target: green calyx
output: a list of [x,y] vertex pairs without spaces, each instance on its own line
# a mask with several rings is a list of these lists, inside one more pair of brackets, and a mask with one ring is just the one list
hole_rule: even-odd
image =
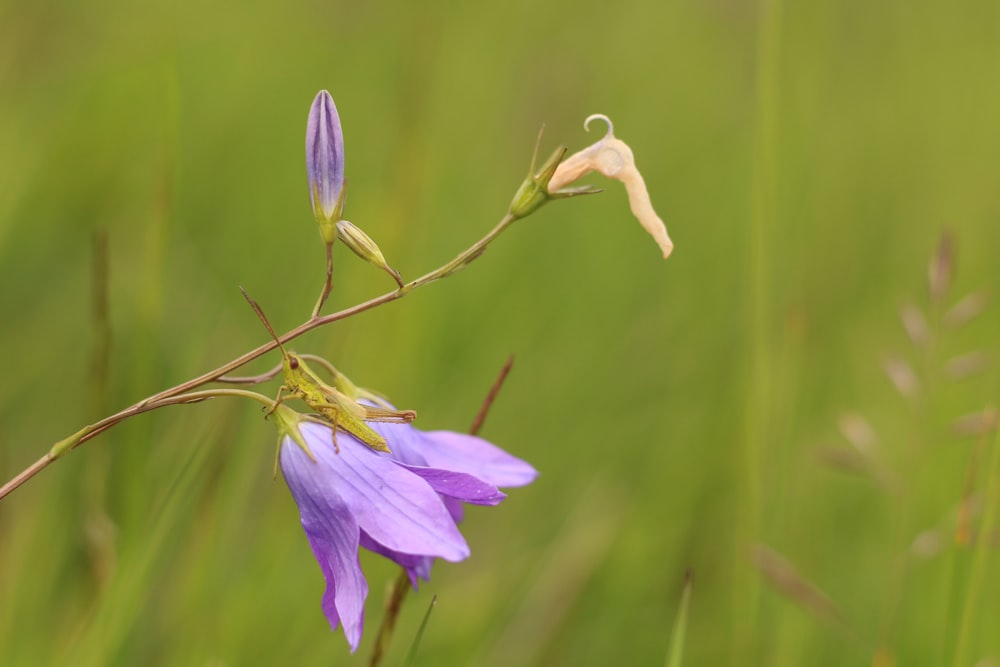
[[[315,206],[314,211],[315,218],[319,226],[321,237],[326,245],[331,245],[338,237],[337,224],[342,218],[344,206],[346,198],[346,182],[345,182],[331,211],[329,213],[325,211],[321,205]],[[321,202],[321,197],[318,184],[314,184],[313,189],[313,198],[314,202]]]
[[548,191],[548,184],[567,151],[564,145],[555,150],[536,173],[535,168],[535,157],[533,157],[529,174],[515,194],[509,209],[510,214],[519,219],[531,214],[552,198]]
[[315,462],[316,460],[299,428],[300,423],[309,419],[307,417],[282,404],[277,404],[273,410],[272,414],[274,418],[274,422],[278,430],[278,445],[279,449],[283,438],[287,435],[307,454],[311,460]]

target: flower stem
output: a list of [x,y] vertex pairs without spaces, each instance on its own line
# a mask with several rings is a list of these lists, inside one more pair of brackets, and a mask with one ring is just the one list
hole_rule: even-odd
[[394,583],[391,594],[386,606],[386,611],[376,637],[372,655],[369,663],[370,667],[378,667],[382,660],[391,637],[403,602],[411,586],[406,568],[402,568]]
[[[85,428],[53,445],[50,452],[20,472],[0,488],[0,500],[44,469],[53,461],[109,428],[133,416],[162,406],[204,400],[209,396],[193,399],[194,394],[186,393],[212,382],[275,349],[279,344],[273,339],[213,370],[150,396]],[[285,344],[314,329],[350,317],[404,297],[412,291],[460,270],[480,256],[491,242],[497,237],[517,218],[508,212],[492,230],[449,262],[395,290],[329,315],[319,316],[318,311],[326,299],[323,295],[314,314],[305,322],[278,337],[281,344]],[[332,285],[332,263],[328,258],[328,280]],[[221,390],[214,390],[216,395],[224,395]],[[225,390],[236,393],[241,390]]]
[[469,430],[469,435],[478,435],[479,432],[492,405],[500,391],[513,365],[514,359],[512,354],[507,360],[490,390],[487,396],[484,400]]
[[333,285],[332,280],[333,265],[332,250],[333,244],[328,242],[325,246],[326,256],[326,269],[325,280],[323,288],[312,313],[313,319],[318,315],[332,290]]

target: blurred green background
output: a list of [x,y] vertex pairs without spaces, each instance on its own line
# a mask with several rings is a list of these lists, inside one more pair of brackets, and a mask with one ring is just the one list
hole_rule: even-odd
[[[308,204],[302,147],[308,106],[319,88],[333,92],[344,124],[350,194],[345,213],[374,237],[403,277],[412,278],[450,259],[499,220],[526,170],[537,130],[544,123],[546,149],[563,142],[575,150],[598,139],[580,127],[588,113],[608,113],[635,156],[678,249],[666,263],[629,213],[623,187],[594,178],[605,194],[550,205],[504,234],[470,269],[388,306],[307,335],[294,348],[329,356],[355,380],[420,413],[422,427],[465,430],[508,354],[517,361],[482,435],[535,464],[542,476],[497,508],[471,510],[463,527],[474,553],[466,563],[436,565],[432,581],[407,602],[386,664],[400,664],[432,594],[439,595],[415,665],[664,665],[686,570],[694,573],[684,658],[685,665],[989,664],[1000,657],[996,513],[1000,482],[993,436],[956,437],[952,420],[997,405],[996,373],[988,367],[958,382],[947,360],[974,351],[996,354],[996,308],[957,328],[948,309],[966,294],[994,290],[1000,229],[1000,5],[993,2],[761,1],[402,3],[154,1],[137,3],[4,0],[0,5],[0,343],[0,471],[6,480],[83,425],[265,342],[266,334],[237,291],[246,286],[281,332],[306,318],[320,287],[324,258]],[[367,553],[362,559],[370,584],[367,639],[355,657],[319,611],[323,583],[283,481],[272,479],[274,429],[251,404],[220,400],[141,416],[88,443],[0,502],[0,662],[6,665],[128,665],[365,664],[393,567]],[[391,280],[338,247],[333,310],[391,289]],[[936,301],[927,296],[927,268],[943,230],[951,230],[950,290]],[[95,318],[95,235],[107,237],[109,331]],[[920,385],[903,397],[882,372],[886,362],[911,368]],[[928,324],[908,338],[898,317],[907,302]],[[259,372],[279,360],[274,353],[250,368]]]

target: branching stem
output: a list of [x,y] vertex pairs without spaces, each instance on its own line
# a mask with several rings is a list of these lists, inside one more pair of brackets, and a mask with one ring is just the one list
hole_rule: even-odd
[[[217,368],[173,387],[163,390],[101,420],[54,444],[46,454],[0,487],[1,500],[44,469],[55,460],[106,430],[131,417],[163,406],[194,402],[220,395],[241,395],[257,399],[260,395],[240,390],[211,390],[207,392],[193,392],[198,388],[213,382],[276,348],[277,342],[269,341]],[[459,271],[481,255],[489,244],[517,218],[508,212],[492,230],[449,262],[395,290],[334,313],[321,316],[315,313],[305,322],[278,337],[281,343],[285,344],[314,329],[342,320],[402,298],[414,290]]]

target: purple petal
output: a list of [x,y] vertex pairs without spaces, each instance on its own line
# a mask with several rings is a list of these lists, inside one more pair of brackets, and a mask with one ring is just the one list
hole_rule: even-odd
[[445,496],[443,499],[445,505],[456,524],[459,524],[464,518],[464,511],[465,513],[464,505],[459,501],[453,498]]
[[391,458],[409,465],[428,466],[423,450],[426,444],[425,433],[410,424],[399,424],[379,422],[371,422],[367,425],[375,430],[386,439],[392,452]]
[[[344,150],[342,129],[338,113],[331,95],[325,89],[318,93],[311,106],[307,123],[306,146],[306,162],[311,202],[316,217],[328,220],[338,217],[337,205],[340,198],[344,182]],[[319,201],[315,201],[318,193]]]
[[507,496],[494,486],[478,478],[468,474],[432,468],[399,464],[403,467],[421,477],[438,493],[467,503],[483,505],[497,505]]
[[498,487],[515,487],[530,484],[539,474],[531,465],[484,440],[474,436],[448,431],[432,431],[424,433],[425,443],[421,451],[429,467],[446,469],[470,474]]
[[282,471],[299,509],[302,524],[314,553],[322,569],[327,585],[322,601],[322,608],[331,626],[335,630],[340,620],[344,622],[344,632],[352,651],[357,649],[362,635],[364,604],[367,594],[367,585],[358,561],[359,527],[350,509],[339,495],[322,491],[325,481],[319,478],[322,474],[322,467],[312,462],[297,445],[283,443],[280,453]]
[[[346,434],[338,434],[338,442],[342,439],[350,442],[341,444],[340,455],[333,454],[329,443],[324,449],[326,454],[340,464],[338,490],[347,498],[361,529],[375,540],[391,549],[405,553],[435,556],[451,561],[463,560],[470,554],[466,543],[440,498],[426,481],[389,458],[383,458]],[[322,456],[314,449],[317,459]]]
[[483,439],[475,436],[449,431],[438,431],[424,432],[408,424],[370,423],[389,443],[393,458],[409,465],[422,466],[470,474],[498,487],[514,487],[530,484],[539,474],[531,465]]
[[391,459],[381,457],[347,433],[338,433],[339,455],[333,448],[330,428],[319,424],[304,423],[299,427],[317,460],[313,464],[302,450],[286,439],[282,451],[283,459],[288,449],[312,464],[315,494],[340,496],[360,528],[387,547],[400,552],[441,557],[454,562],[468,556],[468,547],[438,495],[421,477],[410,472]]
[[373,552],[381,555],[395,562],[406,570],[412,585],[416,590],[419,579],[429,580],[431,566],[434,559],[431,557],[400,553],[392,550],[378,543],[365,533],[361,533],[361,546]]

